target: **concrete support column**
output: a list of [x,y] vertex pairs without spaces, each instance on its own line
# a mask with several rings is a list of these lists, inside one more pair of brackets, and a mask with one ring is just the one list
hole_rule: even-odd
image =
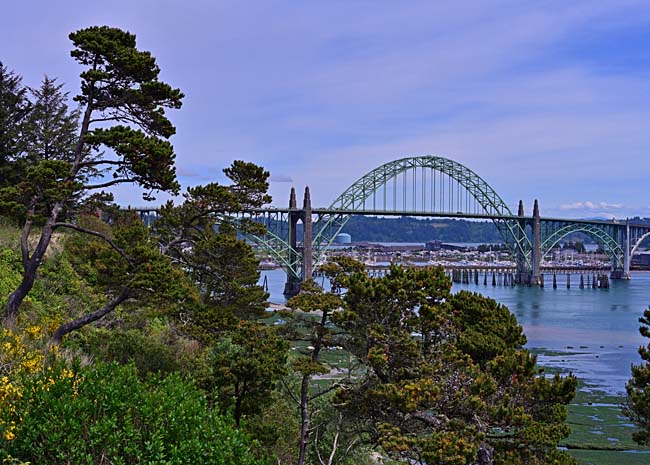
[[625,229],[621,231],[622,236],[621,240],[623,247],[623,269],[616,268],[617,263],[614,259],[613,267],[611,275],[610,274],[611,279],[630,279],[630,267],[631,255],[630,257],[631,247],[630,232],[629,219],[626,220]]
[[541,221],[537,199],[535,199],[533,213],[533,250],[532,257],[533,261],[532,266],[532,283],[538,286],[541,282]]
[[313,256],[312,243],[313,239],[312,230],[312,208],[309,187],[306,187],[304,196],[302,217],[303,223],[303,251],[302,278],[303,282],[312,278],[313,266]]
[[629,217],[626,221],[625,234],[624,241],[624,271],[623,269],[625,279],[630,279],[630,269],[631,255],[630,257],[631,247],[630,232]]

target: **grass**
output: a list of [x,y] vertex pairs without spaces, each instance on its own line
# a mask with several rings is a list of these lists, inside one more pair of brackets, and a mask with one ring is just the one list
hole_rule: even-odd
[[0,216],[0,248],[4,248],[12,250],[19,250],[20,244],[20,237],[21,231],[16,225],[16,224],[3,217]]
[[575,458],[585,465],[647,465],[650,461],[650,453],[636,453],[616,451],[592,450],[572,450],[568,452]]
[[[22,229],[15,222],[5,217],[0,216],[0,249],[8,249],[16,251],[20,251],[20,245]],[[46,257],[53,256],[61,252],[63,248],[63,240],[65,236],[65,232],[55,232],[52,236],[46,253]],[[32,250],[37,244],[40,238],[41,228],[33,226],[29,238],[29,245]]]

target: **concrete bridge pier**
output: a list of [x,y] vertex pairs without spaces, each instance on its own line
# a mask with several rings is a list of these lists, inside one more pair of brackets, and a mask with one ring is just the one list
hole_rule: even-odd
[[[284,290],[284,295],[289,296],[293,296],[299,293],[302,282],[312,278],[313,269],[312,232],[313,234],[312,217],[312,209],[309,186],[305,190],[302,209],[297,209],[297,203],[295,190],[292,186],[290,195],[289,210],[289,244],[291,249],[289,253],[290,263],[295,264],[297,270],[298,250],[301,249],[302,253],[301,262],[301,277],[287,274],[287,279]],[[303,225],[303,235],[301,239],[302,246],[299,248],[297,239],[297,225],[300,220]]]
[[539,209],[538,200],[535,198],[533,213],[533,237],[532,266],[532,285],[543,285],[543,278],[541,274],[541,219]]
[[[517,267],[515,275],[515,283],[521,285],[526,285],[530,286],[532,282],[532,272],[526,266],[526,262],[524,254],[521,250],[517,250],[516,257],[516,265]],[[519,227],[517,233],[517,239],[520,244],[523,241],[526,229],[526,224],[527,224],[522,200],[520,200],[518,207],[518,223]]]
[[306,281],[312,278],[313,256],[312,244],[313,240],[312,225],[312,209],[309,186],[308,185],[305,189],[303,204],[303,209],[301,213],[301,219],[303,223],[303,238],[302,242],[303,246],[302,269],[302,282]]
[[610,279],[624,279],[628,280],[631,278],[630,271],[630,263],[631,259],[630,254],[631,245],[630,236],[630,231],[629,218],[626,222],[625,229],[622,231],[623,235],[622,241],[623,247],[623,268],[617,268],[615,263],[614,263],[612,271],[610,275]]

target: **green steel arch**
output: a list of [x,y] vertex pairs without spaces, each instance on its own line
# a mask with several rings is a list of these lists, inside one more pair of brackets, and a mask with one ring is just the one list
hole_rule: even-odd
[[541,248],[541,256],[543,257],[547,254],[564,238],[570,234],[578,232],[584,233],[592,237],[605,251],[611,259],[615,268],[623,268],[624,252],[620,244],[603,228],[595,225],[576,223],[569,223],[556,230],[542,241]]
[[[347,213],[325,215],[313,226],[317,234],[314,240],[314,256],[317,261],[324,251],[332,242],[351,216],[348,212],[352,212],[381,214],[381,210],[377,210],[375,194],[383,188],[383,203],[386,208],[386,189],[391,180],[396,181],[399,175],[403,175],[406,184],[406,172],[413,170],[413,200],[420,194],[425,198],[425,192],[416,193],[418,180],[417,169],[424,168],[441,173],[454,180],[478,203],[485,214],[514,217],[513,213],[492,187],[473,171],[458,162],[438,156],[420,156],[403,158],[383,164],[361,177],[340,195],[330,206],[330,210],[342,210]],[[494,222],[505,242],[513,253],[521,257],[528,269],[531,269],[531,243],[525,232],[525,226],[516,219],[495,219]],[[436,212],[433,204],[430,213],[464,213],[450,210]],[[370,200],[372,198],[372,208],[366,208]],[[426,189],[425,181],[420,189]],[[406,203],[406,190],[403,195]],[[406,215],[412,212],[402,211]],[[453,199],[453,187],[451,194]]]
[[637,251],[644,239],[645,239],[650,236],[650,232],[648,232],[641,235],[633,246],[631,251],[630,253],[630,257],[632,257]]
[[[258,216],[249,217],[245,214],[240,212],[226,217],[226,220],[234,226],[244,239],[258,246],[264,251],[290,276],[296,278],[301,278],[300,272],[302,265],[302,258],[301,254],[294,250],[283,236],[283,232],[281,227],[282,221],[286,221],[284,217],[274,218],[276,226],[280,226],[275,228],[269,227],[263,219]],[[260,224],[265,228],[263,233],[251,232],[247,224],[252,222]]]
[[268,231],[263,235],[245,233],[243,234],[246,239],[258,245],[273,258],[280,267],[289,275],[297,279],[301,278],[300,271],[302,267],[302,256],[291,248],[287,241],[279,237],[272,232]]

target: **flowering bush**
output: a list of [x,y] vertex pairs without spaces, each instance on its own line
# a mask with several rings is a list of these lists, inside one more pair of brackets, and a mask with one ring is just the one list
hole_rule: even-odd
[[0,449],[13,457],[31,462],[52,464],[111,463],[129,464],[150,463],[175,465],[198,464],[248,465],[261,462],[249,452],[251,441],[243,432],[234,429],[231,419],[221,416],[210,409],[202,392],[191,383],[174,374],[163,379],[151,376],[142,382],[138,377],[137,369],[132,365],[123,366],[115,363],[68,368],[63,364],[55,362],[52,366],[30,375],[25,373],[20,376],[21,393],[10,393],[1,410],[0,417],[6,426],[0,441]]
[[44,332],[40,326],[28,326],[21,332],[15,332],[4,328],[0,333],[0,436],[8,441],[15,439],[16,417],[20,418],[16,409],[16,403],[22,398],[24,389],[22,382],[23,376],[33,376],[43,369],[45,357],[48,352],[54,352],[58,349],[53,347],[44,351],[35,348],[39,344]]

